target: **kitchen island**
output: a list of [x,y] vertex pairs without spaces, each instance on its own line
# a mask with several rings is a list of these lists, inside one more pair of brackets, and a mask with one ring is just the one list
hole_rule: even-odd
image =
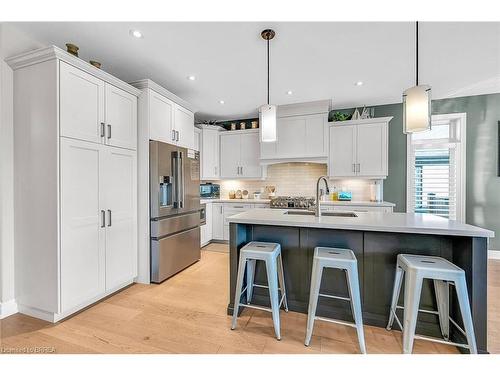
[[[307,313],[313,254],[315,246],[350,248],[357,256],[362,299],[363,319],[365,324],[383,327],[387,324],[391,300],[397,255],[403,253],[438,256],[448,259],[465,270],[478,351],[487,354],[487,238],[495,236],[492,231],[427,214],[386,213],[372,212],[365,213],[357,212],[354,217],[332,216],[317,217],[299,212],[279,209],[255,209],[227,218],[230,225],[230,298],[227,314],[232,314],[240,249],[251,240],[281,243],[288,303],[290,311]],[[318,315],[332,318],[352,321],[350,306],[346,301],[322,298],[318,305]],[[344,273],[338,270],[328,269],[323,274],[321,293],[348,296],[348,291]],[[437,315],[419,314],[417,333],[440,337]],[[437,310],[431,282],[424,280],[420,305],[422,309]],[[253,303],[269,305],[267,289],[255,288]],[[264,265],[259,263],[256,268],[255,284],[267,284]],[[456,321],[461,322],[457,301],[451,292],[450,314]],[[452,340],[464,342],[459,332],[451,330]]]

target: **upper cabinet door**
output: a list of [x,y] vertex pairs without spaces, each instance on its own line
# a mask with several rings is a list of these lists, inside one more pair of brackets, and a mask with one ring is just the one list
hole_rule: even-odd
[[246,178],[262,178],[262,168],[259,163],[260,159],[260,154],[259,133],[250,133],[246,134],[240,134],[240,176]]
[[101,206],[100,183],[102,176],[103,145],[78,140],[61,138],[60,147],[60,209],[61,217],[60,221],[61,239],[60,263],[61,281],[61,307],[63,312],[78,307],[92,299],[101,295],[105,290],[105,232]]
[[201,142],[200,152],[201,166],[201,179],[203,180],[218,179],[220,175],[219,158],[219,132],[216,130],[202,129]]
[[173,102],[152,90],[149,90],[149,128],[150,140],[155,140],[165,142],[171,144],[176,144],[173,128],[174,108],[175,104]]
[[357,175],[366,177],[387,176],[388,172],[387,161],[387,123],[377,123],[375,124],[365,124],[357,126]]
[[137,149],[137,98],[133,95],[126,92],[110,84],[106,84],[105,116],[106,120],[106,144],[124,148],[133,149]]
[[240,177],[240,134],[225,134],[220,136],[220,178],[235,178]]
[[306,118],[303,116],[292,116],[294,117],[278,118],[277,121],[277,156],[281,158],[293,158],[304,155],[305,151],[306,133]]
[[194,145],[194,114],[190,111],[178,105],[175,105],[174,128],[176,132],[176,139],[178,146],[183,147],[190,149],[193,149]]
[[356,175],[356,125],[340,125],[338,126],[331,126],[329,130],[329,137],[330,141],[329,150],[329,168],[328,172],[330,177],[350,177]]
[[319,114],[317,115],[313,115],[307,116],[305,124],[305,155],[312,157],[327,157],[328,143],[327,122],[328,114]]
[[129,150],[111,147],[106,149],[101,188],[106,219],[106,291],[115,289],[130,281],[137,276],[137,223],[136,219],[137,205],[136,152]]
[[104,82],[97,78],[74,67],[64,62],[60,62],[60,135],[62,136],[85,140],[97,143],[101,143],[104,138],[103,128],[104,124]]

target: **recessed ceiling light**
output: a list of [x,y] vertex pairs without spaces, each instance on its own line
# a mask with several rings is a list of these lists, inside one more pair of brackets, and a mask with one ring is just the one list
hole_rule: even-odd
[[220,105],[221,104],[225,104],[225,101],[223,100],[219,100]]
[[142,31],[136,30],[130,30],[130,35],[136,38],[142,38],[143,36],[144,35],[140,32]]
[[287,95],[292,95],[293,93],[290,89],[288,92],[287,90]]
[[191,81],[197,80],[195,79],[197,78],[193,75],[191,75],[186,78]]
[[357,81],[356,83],[355,81],[355,86],[362,86],[363,84],[363,82],[361,81]]

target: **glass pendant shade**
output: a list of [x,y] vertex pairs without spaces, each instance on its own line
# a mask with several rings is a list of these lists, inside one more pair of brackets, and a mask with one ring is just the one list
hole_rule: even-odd
[[276,137],[276,106],[274,105],[267,104],[260,107],[259,112],[260,127],[261,139],[262,142],[275,142],[277,138]]
[[427,85],[418,85],[404,91],[403,96],[403,131],[405,134],[430,130],[431,126],[431,87]]

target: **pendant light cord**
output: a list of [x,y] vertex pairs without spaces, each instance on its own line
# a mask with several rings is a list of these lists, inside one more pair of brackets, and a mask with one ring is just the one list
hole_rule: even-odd
[[419,39],[419,24],[417,20],[416,23],[416,86],[418,86],[419,81],[418,77],[419,69],[418,64],[419,66],[419,51],[418,47]]
[[270,63],[269,59],[270,47],[270,42],[268,37],[267,42],[267,103],[269,106],[270,102],[270,67],[269,69]]

